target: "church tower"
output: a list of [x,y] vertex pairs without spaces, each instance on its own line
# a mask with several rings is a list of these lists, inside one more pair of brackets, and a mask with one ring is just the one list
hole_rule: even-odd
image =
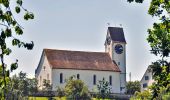
[[126,42],[123,30],[123,28],[117,27],[108,27],[105,43],[105,52],[107,52],[111,55],[110,56],[114,63],[116,63],[121,71],[120,74],[120,89],[121,93],[125,93],[126,91],[125,87],[126,85]]

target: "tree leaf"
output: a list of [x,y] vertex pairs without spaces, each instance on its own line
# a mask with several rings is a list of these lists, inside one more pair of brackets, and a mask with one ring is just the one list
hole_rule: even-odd
[[12,35],[11,29],[7,28],[6,27],[5,33],[6,37],[11,37]]
[[16,26],[15,29],[16,34],[18,35],[22,35],[23,33],[22,29],[18,26]]
[[15,8],[16,13],[20,13],[20,8],[21,7],[17,6]]
[[11,72],[16,69],[18,68],[18,64],[16,63],[12,63],[11,66]]

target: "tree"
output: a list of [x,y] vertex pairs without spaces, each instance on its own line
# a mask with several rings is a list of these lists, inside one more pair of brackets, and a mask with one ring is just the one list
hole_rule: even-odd
[[[11,43],[14,46],[23,47],[29,49],[27,50],[31,50],[33,47],[33,42],[29,43],[26,43],[17,38],[18,35],[22,35],[23,33],[23,27],[18,23],[14,17],[14,13],[19,14],[22,9],[25,13],[24,16],[23,14],[25,20],[33,19],[34,17],[33,13],[29,12],[28,10],[23,7],[23,1],[21,0],[15,0],[16,3],[15,8],[10,8],[12,7],[10,6],[13,0],[0,0],[0,24],[1,28],[0,33],[1,31],[0,38],[0,57],[1,61],[0,68],[0,95],[2,99],[6,99],[6,95],[5,95],[7,90],[6,88],[10,81],[9,76],[10,72],[11,72],[17,68],[18,66],[17,61],[18,63],[18,60],[10,65],[10,70],[7,69],[8,65],[4,62],[4,57],[9,55],[12,51],[9,47],[6,42],[8,40],[12,40]],[[12,12],[14,11],[11,9],[15,9],[15,12]]]
[[53,100],[52,95],[52,85],[50,84],[50,80],[48,80],[44,79],[43,82],[43,89],[42,89],[46,95],[48,95],[47,99],[48,97],[48,100]]
[[51,85],[49,80],[44,79],[43,82],[43,90],[46,91],[51,91],[52,89],[52,85]]
[[83,81],[79,79],[75,79],[73,75],[72,77],[69,78],[66,83],[65,88],[64,90],[67,98],[73,100],[85,100],[83,99],[88,100],[90,100],[90,96],[89,91],[87,87],[87,85],[86,87]]
[[108,95],[109,97],[111,87],[110,89],[109,85],[109,82],[104,79],[106,78],[101,79],[103,80],[99,80],[99,84],[98,82],[97,87],[99,92],[99,96],[97,97],[101,98],[102,96],[103,99],[107,97]]
[[[148,36],[147,40],[150,45],[151,49],[151,53],[159,57],[159,59],[151,64],[151,67],[153,71],[153,77],[155,81],[155,84],[153,84],[152,88],[151,88],[153,92],[153,98],[157,98],[159,95],[161,88],[166,88],[166,91],[169,92],[170,90],[169,86],[170,84],[170,65],[168,60],[166,59],[169,57],[170,51],[170,1],[168,0],[151,0],[150,6],[148,10],[148,15],[149,13],[152,17],[156,17],[160,19],[158,20],[160,21],[153,23],[153,27],[150,29],[148,29]],[[135,0],[137,3],[141,3],[145,0]],[[128,2],[133,2],[134,0],[128,0]]]
[[37,80],[35,78],[31,79],[27,78],[27,74],[22,72],[21,72],[17,75],[12,76],[12,78],[10,78],[10,82],[11,83],[7,84],[7,87],[8,91],[6,93],[7,97],[5,98],[8,100],[14,100],[12,99],[17,100],[23,100],[23,98],[27,98],[28,95],[31,95],[38,91],[37,84]]
[[56,93],[59,98],[63,97],[65,94],[64,89],[59,87],[57,87]]
[[140,92],[140,86],[141,88],[140,83],[141,82],[137,81],[132,82],[134,81],[129,81],[129,83],[128,81],[126,85],[127,93],[128,94],[133,95],[136,91]]
[[38,83],[38,80],[35,78],[30,79],[28,78],[27,80],[29,85],[28,86],[29,90],[28,93],[29,95],[34,94],[37,92],[38,92],[38,85],[37,87]]
[[[148,90],[146,90],[142,92],[135,92],[135,94],[129,99],[132,100],[152,100],[151,97],[151,92]],[[156,98],[156,100],[157,100],[157,99]],[[158,100],[159,100],[159,99],[158,98]]]

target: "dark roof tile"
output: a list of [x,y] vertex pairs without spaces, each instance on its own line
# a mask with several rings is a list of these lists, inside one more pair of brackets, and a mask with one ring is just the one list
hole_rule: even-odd
[[112,40],[118,42],[122,42],[126,43],[125,36],[124,35],[123,28],[117,27],[108,27],[108,31],[110,34]]

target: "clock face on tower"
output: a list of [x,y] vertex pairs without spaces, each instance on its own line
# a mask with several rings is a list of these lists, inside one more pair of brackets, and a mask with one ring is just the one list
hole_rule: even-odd
[[115,51],[118,55],[119,54],[123,53],[123,46],[121,44],[117,44],[115,47]]

